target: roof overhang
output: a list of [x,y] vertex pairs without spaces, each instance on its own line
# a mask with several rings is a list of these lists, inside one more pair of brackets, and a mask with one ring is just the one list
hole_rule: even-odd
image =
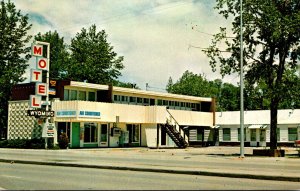
[[264,129],[268,126],[267,125],[259,124],[254,124],[249,126],[248,125],[248,129]]

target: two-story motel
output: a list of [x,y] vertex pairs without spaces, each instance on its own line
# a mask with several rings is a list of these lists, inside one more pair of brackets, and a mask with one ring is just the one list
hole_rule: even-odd
[[[52,81],[51,85],[52,89],[50,97],[51,101],[51,110],[55,111],[55,116],[51,120],[56,124],[55,143],[62,132],[67,133],[70,140],[70,147],[75,148],[98,147],[124,147],[128,146],[165,147],[185,147],[188,145],[205,145],[210,141],[214,140],[214,134],[212,130],[215,124],[215,102],[213,98],[196,97],[126,88],[117,87],[109,85],[103,85],[81,82],[63,80],[65,81]],[[35,83],[29,83],[27,84],[19,84],[14,87],[12,93],[12,99],[9,103],[8,130],[8,139],[12,139],[25,138],[29,139],[37,137],[41,137],[42,129],[45,119],[27,115],[27,110],[29,110],[29,95],[34,93]]]

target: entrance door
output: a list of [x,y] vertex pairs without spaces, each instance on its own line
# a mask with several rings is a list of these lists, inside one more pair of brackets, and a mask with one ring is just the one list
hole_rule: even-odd
[[253,147],[257,147],[258,145],[257,146],[258,141],[257,143],[257,138],[256,129],[250,129],[250,146]]
[[76,122],[73,122],[72,125],[72,129],[71,144],[71,148],[79,148],[80,146],[80,123]]
[[161,126],[161,145],[166,145],[166,131],[164,126]]
[[100,136],[99,141],[99,145],[97,146],[102,147],[108,147],[108,125],[106,124],[101,124],[100,129],[100,134],[99,132]]
[[260,129],[260,141],[259,146],[266,146],[266,130],[264,129]]

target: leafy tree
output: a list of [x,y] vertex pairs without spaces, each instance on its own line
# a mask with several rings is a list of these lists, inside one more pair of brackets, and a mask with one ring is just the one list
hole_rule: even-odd
[[128,88],[140,89],[137,85],[132,83],[126,82],[122,82],[118,80],[114,80],[113,82],[113,86],[121,87]]
[[[59,35],[56,30],[53,32],[49,31],[44,34],[39,33],[34,37],[36,41],[41,41],[50,43],[50,78],[63,79],[65,79],[67,74],[67,68],[68,64],[70,61],[69,54],[67,50],[67,46],[64,42],[64,38],[59,36]],[[43,52],[46,53],[46,51]]]
[[[300,0],[248,0],[243,2],[243,20],[244,26],[243,30],[244,36],[243,40],[244,48],[244,66],[245,78],[249,84],[253,85],[258,82],[263,82],[267,87],[264,92],[264,96],[270,100],[270,112],[271,120],[270,145],[271,149],[277,149],[277,114],[279,106],[282,100],[283,95],[290,97],[292,92],[289,92],[290,87],[285,84],[290,84],[290,78],[287,77],[286,72],[295,68],[299,59],[300,50],[299,46],[300,36]],[[233,0],[217,0],[216,10],[227,19],[230,15],[234,18],[232,25],[233,38],[227,38],[225,28],[221,28],[221,32],[215,35],[211,45],[208,49],[204,51],[210,59],[210,65],[214,71],[220,62],[221,74],[225,75],[240,71],[240,66],[239,62],[240,58],[240,10],[239,1]],[[225,55],[219,47],[219,42],[223,42],[229,54]]]
[[92,25],[89,29],[82,28],[81,32],[77,33],[75,37],[71,39],[71,44],[70,48],[71,52],[71,63],[68,69],[68,77],[73,80],[82,81],[86,80],[91,83],[95,83],[106,84],[111,83],[121,75],[120,71],[124,68],[123,63],[122,65],[123,57],[118,55],[113,51],[113,47],[107,42],[107,35],[103,29],[99,32],[96,31],[96,26]]
[[227,83],[223,83],[222,85],[221,83],[220,94],[218,97],[217,101],[219,101],[219,107],[218,111],[235,111],[239,110],[240,106],[240,98],[239,89],[238,87],[233,85],[234,84]]
[[166,88],[169,93],[171,93],[187,95],[203,97],[216,97],[218,105],[217,110],[220,111],[231,111],[238,110],[239,104],[239,91],[238,87],[228,83],[224,83],[219,79],[212,81],[207,80],[204,75],[198,74],[194,74],[191,72],[185,71],[182,76],[177,82],[173,84],[172,78],[170,77]]
[[3,1],[1,1],[0,14],[0,88],[1,86],[0,95],[0,138],[1,136],[1,131],[4,132],[4,127],[7,127],[8,104],[11,94],[11,89],[13,85],[24,80],[22,76],[25,72],[26,67],[28,66],[26,62],[27,62],[30,57],[30,47],[26,46],[31,38],[27,33],[31,26],[28,22],[28,16],[21,14],[20,10],[16,10],[15,5],[9,1],[6,3]]
[[189,71],[185,71],[182,76],[177,82],[172,85],[173,82],[170,78],[168,83],[167,90],[169,93],[173,93],[187,95],[196,96],[209,97],[212,95],[210,91],[208,91],[208,87],[209,85],[204,75],[199,74],[193,74],[193,73]]

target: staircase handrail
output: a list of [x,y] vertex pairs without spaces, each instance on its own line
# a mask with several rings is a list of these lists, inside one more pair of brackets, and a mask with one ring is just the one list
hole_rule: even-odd
[[[180,125],[179,124],[175,118],[170,112],[168,109],[167,107],[166,110],[170,116],[175,122],[176,126],[175,124],[175,129],[177,124],[178,126],[179,132],[181,135],[181,130],[182,130],[184,139],[184,141],[188,142],[185,137],[186,137],[186,134],[184,130],[182,129],[181,129]],[[187,138],[188,140],[188,137]]]

